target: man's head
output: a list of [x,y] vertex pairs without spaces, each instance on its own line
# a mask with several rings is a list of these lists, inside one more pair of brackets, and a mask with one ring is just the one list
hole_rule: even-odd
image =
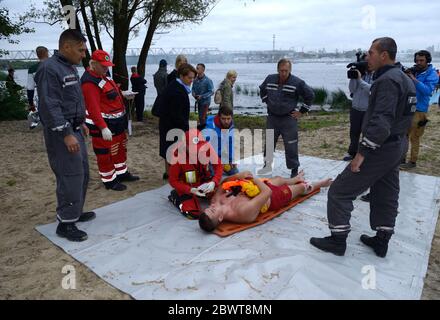
[[206,67],[205,66],[203,63],[199,63],[196,68],[197,70],[197,74],[199,78],[202,78],[204,75]]
[[190,86],[196,77],[197,71],[192,65],[188,64],[181,64],[177,71],[178,72],[178,76],[181,80],[184,83],[188,86]]
[[137,67],[136,66],[132,66],[131,68],[131,72],[134,74],[137,73]]
[[382,67],[386,65],[394,65],[395,63],[397,52],[397,45],[394,39],[387,37],[382,37],[384,38],[379,38],[373,41],[373,42],[368,53],[368,57],[367,57],[369,69],[372,71],[376,71]]
[[230,84],[234,85],[237,79],[238,75],[236,71],[235,70],[231,70],[227,72],[226,78],[232,83]]
[[425,70],[432,61],[432,57],[429,51],[423,50],[421,50],[417,52],[414,57],[414,61],[417,66],[418,69],[421,70]]
[[49,56],[49,52],[47,48],[43,46],[38,46],[36,49],[36,53],[39,60],[42,61],[46,60]]
[[101,76],[105,76],[108,72],[109,67],[114,65],[111,60],[109,54],[103,50],[98,50],[94,51],[91,57],[90,64],[90,68],[97,74]]
[[59,52],[71,63],[76,65],[80,64],[82,59],[85,58],[87,49],[86,44],[87,40],[78,30],[72,29],[68,29],[63,32],[60,36],[59,41]]
[[222,129],[228,129],[231,127],[233,119],[233,111],[231,108],[222,106],[224,107],[220,107],[218,114]]
[[167,61],[163,59],[161,61],[160,59],[159,66],[160,68],[167,67]]
[[199,225],[201,229],[207,232],[211,232],[215,230],[218,225],[223,221],[224,216],[222,208],[220,205],[213,204],[204,211],[199,217]]
[[292,69],[292,62],[288,59],[282,58],[284,59],[279,60],[277,68],[278,72],[281,82],[286,82],[289,77],[291,73]]

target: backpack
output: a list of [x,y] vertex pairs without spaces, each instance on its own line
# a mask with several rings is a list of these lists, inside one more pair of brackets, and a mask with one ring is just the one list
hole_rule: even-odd
[[220,105],[222,102],[222,94],[221,89],[217,89],[214,96],[214,101],[215,103]]

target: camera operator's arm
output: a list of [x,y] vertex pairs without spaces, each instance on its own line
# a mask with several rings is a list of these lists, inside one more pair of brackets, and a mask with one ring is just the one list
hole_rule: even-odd
[[351,94],[353,94],[357,91],[359,83],[357,79],[350,79],[349,84],[349,90]]
[[418,91],[424,95],[431,95],[435,88],[438,82],[438,77],[433,71],[432,74],[428,76],[424,82],[419,81],[416,77],[412,74],[409,75],[412,80],[413,80],[417,90]]

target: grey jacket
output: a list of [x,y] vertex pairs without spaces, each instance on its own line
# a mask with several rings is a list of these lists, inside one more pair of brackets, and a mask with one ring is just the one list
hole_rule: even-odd
[[367,74],[361,78],[363,79],[351,79],[349,83],[349,89],[351,94],[353,94],[352,108],[364,112],[367,110],[369,101],[370,91],[371,86],[373,82],[373,74]]
[[417,100],[415,86],[411,79],[396,66],[388,65],[377,71],[374,78],[375,80],[371,88],[369,104],[364,120],[362,128],[362,138],[359,151],[363,156],[379,148],[386,142],[399,136],[403,137],[408,131],[411,125],[412,118],[416,109]]
[[164,93],[167,87],[168,83],[167,76],[168,76],[166,67],[160,67],[158,71],[154,74],[153,79],[154,77],[154,85],[157,91],[157,94],[160,95]]
[[[294,111],[298,111],[305,113],[309,111],[314,99],[314,91],[302,80],[296,76],[290,75],[287,81],[284,85],[279,85],[279,74],[273,74],[268,76],[260,86],[260,95],[263,102],[267,104],[269,115],[282,116],[288,115]],[[305,104],[300,108],[298,108],[298,102],[300,97],[302,97]]]
[[48,129],[59,132],[65,136],[73,133],[73,129],[84,123],[85,117],[85,104],[81,89],[80,79],[76,67],[66,60],[63,56],[56,52],[52,57],[44,61],[39,68],[35,76],[35,80],[39,96],[39,112],[42,124]]

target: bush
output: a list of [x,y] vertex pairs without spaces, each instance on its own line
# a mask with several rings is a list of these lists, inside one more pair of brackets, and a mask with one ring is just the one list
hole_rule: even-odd
[[314,104],[322,106],[326,103],[328,97],[328,93],[326,89],[322,87],[323,88],[313,88],[314,93],[315,95]]
[[235,90],[236,94],[240,94],[242,90],[241,86],[238,84],[235,85]]
[[338,91],[332,92],[331,103],[331,108],[334,109],[340,109],[345,110],[350,108],[352,103],[343,90],[339,89]]
[[6,81],[7,75],[5,72],[0,71],[0,81]]
[[21,93],[19,90],[16,94],[11,94],[7,89],[3,81],[0,85],[0,121],[7,120],[23,120],[27,118],[27,101],[25,97]]

